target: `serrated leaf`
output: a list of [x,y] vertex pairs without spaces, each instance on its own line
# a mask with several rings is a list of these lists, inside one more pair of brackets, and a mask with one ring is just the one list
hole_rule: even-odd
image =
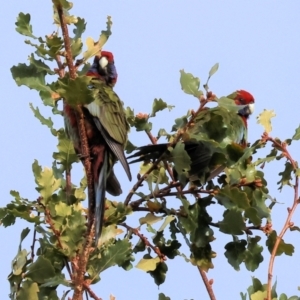
[[182,90],[187,94],[193,95],[194,96],[198,98],[199,97],[203,94],[200,90],[199,92],[200,83],[200,79],[198,77],[194,77],[191,73],[185,73],[185,71],[184,70],[180,70],[180,82]]
[[57,148],[59,152],[54,152],[53,154],[53,158],[59,162],[64,168],[65,169],[70,169],[71,165],[75,162],[77,162],[80,160],[75,152],[73,144],[70,139],[68,139],[64,130],[59,130],[57,133],[58,143]]
[[142,258],[138,263],[135,267],[146,272],[155,270],[157,265],[160,261],[160,258],[158,257],[154,258],[152,258],[146,259]]
[[219,221],[220,231],[228,234],[239,235],[243,234],[243,230],[245,229],[245,225],[241,212],[234,210],[228,210],[223,213],[224,218],[220,223]]
[[88,50],[83,53],[83,57],[85,61],[94,56],[101,50],[103,46],[106,42],[111,34],[111,29],[112,23],[110,15],[109,17],[108,15],[106,25],[107,23],[107,27],[106,31],[102,31],[100,36],[97,42],[95,43],[93,39],[89,37],[87,38],[86,43]]
[[240,269],[239,265],[243,262],[245,254],[247,242],[244,239],[240,240],[236,237],[234,237],[234,241],[226,244],[225,247],[226,250],[224,254],[227,259],[229,263],[235,270],[239,271]]
[[[280,239],[280,241],[279,245],[277,249],[276,256],[279,256],[284,253],[285,254],[291,256],[293,255],[294,251],[294,246],[291,244],[289,244],[285,243],[283,239]],[[277,237],[277,234],[275,230],[273,230],[269,236],[266,242],[266,244],[270,253],[272,253]]]
[[88,88],[91,83],[92,78],[88,76],[84,75],[83,76],[79,76],[74,79],[66,78],[68,77],[60,78],[58,82],[59,87],[56,92],[62,96],[67,102],[69,104],[73,106],[79,105],[88,104],[94,101],[95,100],[94,96],[96,91],[94,89]]
[[82,18],[78,17],[76,23],[74,23],[75,28],[73,30],[74,36],[75,34],[74,39],[78,39],[81,38],[82,34],[84,33],[86,29],[86,24],[88,23],[86,23],[84,18]]
[[163,219],[163,217],[158,217],[151,213],[147,213],[147,215],[146,216],[139,219],[140,226],[141,225],[145,224],[152,225]]
[[245,210],[250,207],[250,201],[247,196],[247,194],[238,188],[236,187],[231,187],[227,185],[219,191],[215,196],[215,197],[221,204],[225,206],[225,208],[230,209],[234,207],[243,210]]
[[16,82],[18,86],[24,85],[31,89],[34,89],[38,91],[45,91],[52,92],[50,88],[45,84],[45,77],[47,73],[45,70],[39,70],[35,65],[31,64],[28,66],[25,64],[18,64],[18,66],[14,66],[10,69],[13,77]]
[[257,118],[257,123],[263,126],[265,131],[265,132],[270,133],[272,131],[271,118],[275,117],[276,115],[274,111],[275,110],[264,110]]
[[53,175],[53,170],[49,168],[45,167],[43,171],[40,166],[38,164],[37,160],[35,160],[32,166],[33,174],[34,172],[35,182],[36,182],[38,186],[35,190],[39,191],[42,197],[44,202],[47,202],[52,195],[61,185],[61,181],[60,179],[56,179]]
[[38,71],[39,69],[39,72],[43,72],[44,70],[47,74],[51,75],[54,75],[55,73],[55,72],[51,70],[49,66],[45,64],[42,60],[36,60],[33,53],[29,57],[30,64],[35,66]]
[[166,296],[164,295],[166,294],[160,293],[159,296],[158,300],[171,300],[171,298]]
[[292,185],[291,183],[292,177],[291,175],[294,169],[291,163],[287,161],[285,164],[285,168],[284,171],[280,172],[279,175],[282,178],[276,183],[279,185],[280,185],[278,189],[280,190],[284,187],[283,186],[287,185],[291,186]]
[[300,125],[295,131],[295,133],[292,138],[294,140],[299,140],[300,138]]
[[31,264],[28,268],[28,272],[24,275],[28,278],[38,283],[43,283],[48,279],[54,276],[55,274],[55,270],[53,266],[50,261],[42,256],[39,256],[35,262]]
[[168,270],[168,268],[165,262],[159,262],[157,265],[155,270],[153,271],[149,271],[149,274],[153,277],[155,282],[158,286],[164,283],[166,277],[166,273]]
[[131,254],[132,256],[132,246],[128,239],[119,240],[115,241],[111,244],[105,247],[101,248],[100,254],[102,259],[99,259],[99,253],[94,253],[95,256],[90,259],[88,263],[87,270],[88,273],[94,281],[98,275],[98,274],[111,267],[115,265],[126,267],[128,270],[130,267],[130,262],[132,259]]
[[34,108],[32,104],[33,103],[29,103],[30,108],[33,112],[35,117],[40,121],[42,125],[46,125],[51,131],[54,136],[56,132],[53,128],[53,122],[51,118],[50,117],[47,119],[41,115],[41,114],[38,107]]
[[175,107],[176,106],[170,105],[169,105],[161,99],[157,99],[155,98],[152,105],[152,110],[151,117],[155,117],[157,112],[164,110],[164,109],[168,108],[169,111]]
[[261,254],[263,250],[263,247],[257,244],[262,239],[258,236],[257,236],[253,238],[249,238],[248,243],[247,249],[245,253],[245,263],[246,267],[248,270],[253,272],[254,271],[259,267],[259,265],[263,260],[264,259],[262,255]]
[[31,16],[29,15],[31,14],[25,14],[21,12],[18,16],[17,18],[17,22],[15,23],[16,27],[16,31],[23,35],[36,39],[32,32],[32,27],[30,23]]

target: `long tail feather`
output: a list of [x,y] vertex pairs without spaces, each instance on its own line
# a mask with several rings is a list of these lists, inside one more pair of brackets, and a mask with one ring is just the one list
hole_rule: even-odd
[[133,164],[131,163],[146,161],[152,159],[156,159],[160,157],[167,149],[169,145],[170,144],[165,143],[163,144],[148,145],[137,148],[138,151],[132,155],[128,156],[127,159],[136,158],[135,160],[129,162],[129,164]]
[[96,244],[97,246],[102,231],[104,214],[105,210],[105,198],[106,184],[108,168],[108,154],[106,150],[104,153],[103,163],[99,176],[98,182],[95,181],[95,186],[94,184],[96,196],[95,222],[95,228],[96,232],[95,236],[96,240]]

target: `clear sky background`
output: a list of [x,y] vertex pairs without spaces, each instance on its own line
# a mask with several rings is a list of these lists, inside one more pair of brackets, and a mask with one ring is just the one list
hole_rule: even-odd
[[[74,0],[73,14],[84,17],[88,24],[84,39],[88,36],[97,39],[101,30],[105,29],[106,15],[113,16],[113,34],[104,48],[113,52],[119,76],[116,91],[127,106],[134,108],[135,112],[150,113],[153,99],[160,98],[177,107],[170,113],[164,112],[159,114],[153,133],[163,126],[169,131],[175,117],[183,115],[188,109],[197,108],[198,103],[196,99],[183,93],[179,84],[179,70],[183,68],[197,76],[205,83],[209,69],[218,61],[221,67],[210,81],[210,89],[219,96],[227,95],[237,89],[246,89],[254,95],[256,100],[255,112],[249,123],[249,139],[251,143],[259,138],[263,128],[256,123],[256,116],[265,109],[274,109],[277,115],[273,122],[273,137],[290,138],[299,125],[300,19],[300,1],[244,1],[240,0],[214,1],[195,0],[183,1],[160,0],[144,1],[124,1]],[[5,205],[11,200],[10,189],[18,190],[23,197],[33,200],[37,198],[31,166],[35,158],[44,166],[52,166],[52,154],[56,146],[56,139],[34,118],[28,102],[40,107],[46,115],[50,115],[50,109],[43,107],[37,93],[25,87],[17,87],[10,73],[11,66],[25,62],[33,49],[22,42],[25,38],[16,33],[14,23],[19,12],[30,13],[32,17],[33,32],[37,37],[49,34],[56,29],[52,24],[52,2],[43,0],[16,0],[3,2],[0,9],[2,66],[0,72],[2,91],[0,125],[0,176],[1,206]],[[117,300],[142,299],[157,299],[158,293],[163,292],[173,300],[186,299],[209,299],[197,270],[181,258],[167,261],[169,267],[166,282],[158,289],[150,276],[137,269],[126,272],[117,267],[103,273],[102,280],[92,289],[105,300],[113,293]],[[240,299],[239,292],[244,292],[251,283],[251,276],[255,276],[266,284],[269,253],[265,251],[265,259],[258,270],[253,273],[247,271],[244,265],[238,273],[228,264],[224,254],[224,243],[231,241],[231,237],[222,235],[215,229],[216,240],[212,245],[218,255],[214,262],[215,268],[207,276],[215,281],[213,287],[218,299]],[[298,294],[299,279],[300,241],[299,232],[288,232],[284,240],[295,245],[294,257],[279,256],[275,261],[274,278],[278,280],[277,291],[290,295]],[[19,220],[16,225],[6,229],[0,228],[1,243],[0,250],[0,299],[8,299],[9,284],[6,278],[11,269],[11,261],[16,254],[21,230],[27,224]],[[292,192],[286,187],[281,194],[277,190],[278,172],[283,171],[283,161],[265,167],[272,196],[282,203],[275,206],[273,216],[273,226],[279,233],[287,215],[287,208],[292,202]],[[148,143],[146,135],[131,131],[130,140],[137,145]],[[123,171],[118,166],[117,171],[125,194],[131,187]],[[291,151],[296,159],[300,159],[299,144],[295,143]],[[295,225],[300,225],[300,207],[293,218]],[[134,227],[138,225],[137,219],[131,218],[129,224]],[[62,127],[62,119],[56,118],[56,127]],[[24,245],[29,247],[32,238],[28,238]],[[81,176],[81,165],[76,176]],[[133,173],[137,173],[137,167],[133,167]],[[262,234],[263,246],[266,238]]]

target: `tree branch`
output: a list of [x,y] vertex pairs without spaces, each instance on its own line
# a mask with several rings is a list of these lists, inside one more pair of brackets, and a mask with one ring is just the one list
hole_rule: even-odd
[[[280,233],[276,238],[276,239],[271,255],[268,269],[268,273],[267,296],[267,300],[271,300],[272,298],[271,294],[272,286],[273,268],[276,254],[281,241],[282,241],[283,237],[287,230],[293,226],[293,222],[291,220],[296,209],[299,203],[299,177],[295,174],[294,197],[292,208],[288,208],[288,215],[284,225]],[[275,147],[280,149],[285,157],[289,160],[293,167],[294,171],[297,169],[297,165],[291,156],[287,149],[286,143],[280,143],[266,133],[265,132],[261,140],[271,141]]]
[[[88,259],[89,253],[93,240],[92,236],[94,225],[94,209],[95,195],[91,165],[88,141],[85,128],[84,121],[84,117],[82,109],[80,105],[78,105],[74,111],[76,116],[81,144],[81,154],[83,158],[83,162],[85,169],[87,177],[88,191],[89,207],[88,218],[88,227],[85,236],[85,241],[83,249],[78,258],[78,262],[75,262],[78,268],[75,268],[74,277],[73,276],[74,285],[74,289],[73,300],[81,300],[83,295],[84,287],[84,275],[86,271],[86,267]],[[62,6],[58,2],[54,2],[57,10],[60,21],[65,48],[65,56],[70,75],[70,79],[75,79],[77,75],[75,65],[74,67],[73,61],[70,41],[67,24],[66,24]],[[59,67],[63,67],[60,64]]]

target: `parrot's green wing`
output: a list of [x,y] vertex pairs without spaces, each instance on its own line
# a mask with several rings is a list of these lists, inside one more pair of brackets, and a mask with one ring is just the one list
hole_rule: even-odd
[[121,101],[117,94],[113,91],[112,87],[108,86],[100,81],[93,81],[93,87],[95,90],[95,101],[85,106],[93,116],[96,125],[106,142],[118,160],[119,159],[125,170],[130,180],[131,177],[128,164],[124,154],[124,149],[126,145],[127,141],[127,135],[129,130],[129,126],[127,122],[122,102]]

